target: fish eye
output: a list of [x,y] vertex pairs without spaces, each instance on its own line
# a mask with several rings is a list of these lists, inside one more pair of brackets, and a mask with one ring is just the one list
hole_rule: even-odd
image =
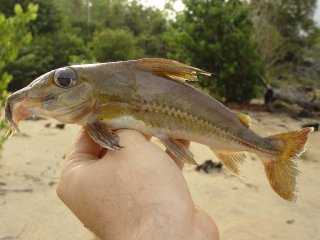
[[54,83],[59,87],[64,88],[68,88],[75,85],[78,78],[77,74],[73,69],[69,68],[61,68],[57,70],[56,70],[54,74]]

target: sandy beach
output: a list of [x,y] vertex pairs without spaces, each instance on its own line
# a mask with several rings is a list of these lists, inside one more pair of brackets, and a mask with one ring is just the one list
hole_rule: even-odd
[[[230,175],[226,169],[212,171],[208,174],[195,171],[193,166],[185,166],[184,174],[196,205],[208,212],[216,222],[220,231],[220,239],[225,240],[233,239],[240,240],[285,240],[320,239],[320,178],[320,132],[315,132],[311,135],[308,145],[308,149],[298,160],[298,165],[300,170],[298,200],[294,203],[289,203],[283,200],[272,191],[265,176],[262,164],[254,155],[248,155],[248,160],[241,166],[241,178]],[[67,125],[63,130],[55,127],[57,122],[49,119],[34,121],[23,121],[20,126],[23,136],[13,136],[5,144],[1,153],[0,166],[0,240],[19,239],[46,240],[63,239],[94,239],[93,235],[86,229],[82,225],[62,203],[58,198],[55,191],[61,169],[65,161],[64,156],[70,149],[73,139],[78,135],[79,127],[74,125]],[[258,133],[264,136],[301,128],[301,124],[315,122],[311,119],[296,120],[285,114],[272,114],[264,112],[249,112],[255,124],[251,127]],[[191,150],[195,155],[195,159],[200,163],[208,159],[217,160],[207,146],[191,143]]]

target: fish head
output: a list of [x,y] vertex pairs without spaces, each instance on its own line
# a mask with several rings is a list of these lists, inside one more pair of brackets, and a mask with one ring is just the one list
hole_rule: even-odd
[[92,84],[86,77],[82,77],[78,74],[77,70],[72,67],[64,67],[49,72],[39,77],[24,88],[14,93],[8,97],[5,108],[5,117],[18,132],[18,122],[31,116],[40,116],[53,118],[63,123],[79,123],[80,125],[82,120],[89,115],[95,104],[94,91]]

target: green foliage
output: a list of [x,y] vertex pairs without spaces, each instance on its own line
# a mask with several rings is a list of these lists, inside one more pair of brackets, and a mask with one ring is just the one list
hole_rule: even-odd
[[40,75],[53,69],[70,64],[98,61],[102,62],[146,57],[169,57],[214,72],[214,77],[201,79],[200,84],[206,91],[232,102],[247,102],[256,95],[260,83],[259,78],[263,75],[283,81],[296,81],[296,69],[300,69],[306,55],[315,57],[320,50],[319,32],[312,18],[316,0],[279,0],[275,1],[265,0],[244,1],[240,0],[184,0],[185,8],[183,12],[177,13],[177,18],[169,20],[166,13],[157,9],[143,6],[139,1],[117,0],[13,0],[9,1],[1,1],[0,10],[6,17],[14,16],[13,5],[19,3],[26,12],[29,3],[36,3],[39,7],[37,19],[31,23],[29,29],[33,36],[30,44],[21,44],[19,53],[14,61],[9,61],[3,69],[14,77],[8,88],[13,91],[23,87]]
[[[147,8],[136,1],[129,2],[126,0],[115,1],[107,0],[97,0],[93,1],[92,10],[92,19],[90,28],[95,30],[95,34],[100,31],[104,31],[106,29],[111,29],[115,30],[122,29],[131,32],[135,39],[137,46],[144,49],[144,55],[152,57],[165,57],[165,49],[164,42],[162,38],[163,34],[167,31],[167,21],[164,15],[160,10],[152,8]],[[82,15],[87,17],[87,14]]]
[[41,0],[12,0],[8,1],[1,1],[0,7],[0,11],[6,16],[13,16],[14,14],[13,7],[18,3],[23,9],[27,9],[30,4],[37,5],[38,7],[37,17],[30,26],[31,31],[32,35],[39,34],[45,34],[49,32],[56,31],[60,26],[62,21],[60,9],[57,8],[57,4],[53,1]]
[[19,89],[27,85],[34,79],[44,73],[57,68],[73,63],[80,63],[88,58],[88,50],[83,40],[70,32],[62,31],[63,30],[53,33],[33,36],[32,44],[26,46],[21,49],[20,56],[18,59],[7,66],[7,70],[13,75],[15,79],[10,85],[10,89],[14,90]]
[[259,82],[259,78],[263,75],[263,67],[261,59],[256,50],[256,43],[253,37],[254,27],[250,17],[249,6],[244,1],[236,0],[232,1],[214,0],[200,1],[188,0],[184,0],[185,8],[184,12],[178,15],[178,18],[172,29],[166,37],[171,51],[168,56],[191,64],[205,69],[214,73],[214,79],[203,79],[200,83],[201,86],[206,88],[212,93],[216,93],[223,97],[229,102],[247,102],[256,95]]
[[138,46],[145,50],[145,55],[151,57],[166,57],[165,46],[163,38],[163,34],[168,30],[167,21],[163,13],[159,10],[151,8],[146,8],[141,5],[136,2],[138,1],[133,1],[127,7],[125,17],[125,24],[138,40]]
[[[88,50],[83,38],[79,37],[72,31],[69,25],[66,21],[67,17],[65,16],[63,8],[59,4],[52,0],[32,0],[33,2],[37,2],[39,7],[38,17],[30,27],[30,29],[34,36],[31,43],[22,47],[18,59],[7,66],[5,69],[13,75],[13,80],[9,86],[9,90],[13,91],[21,88],[25,86],[40,75],[53,69],[68,65],[72,63],[80,63],[86,60],[90,59]],[[19,2],[22,0],[15,0],[11,2]]]
[[316,72],[309,67],[310,63],[306,63],[305,59],[309,56],[314,57],[313,52],[319,52],[316,45],[319,40],[319,30],[313,18],[316,7],[317,0],[307,0],[303,1],[297,0],[276,1],[260,0],[252,0],[250,4],[255,21],[256,29],[256,38],[258,42],[258,49],[264,60],[267,72],[267,77],[271,80],[272,84],[278,84],[274,82],[284,82],[285,85],[303,81],[307,78],[310,80],[318,81],[320,74],[313,74]]
[[126,30],[122,29],[114,29],[116,30],[109,29],[105,29],[105,30],[97,32],[94,36],[92,41],[89,45],[92,50],[92,52],[97,61],[105,62],[103,61],[116,61],[130,59],[134,59],[139,58],[143,56],[143,50],[137,46],[137,41],[133,34]]
[[[3,108],[6,99],[8,95],[7,88],[8,85],[12,79],[11,75],[5,71],[5,68],[8,64],[16,59],[21,48],[26,45],[30,42],[32,37],[28,30],[28,23],[36,18],[37,6],[32,4],[29,4],[25,13],[20,5],[14,5],[14,16],[6,17],[0,13],[0,92],[1,108]],[[1,119],[0,126],[0,148],[4,140],[3,133],[6,129],[7,125],[5,121]]]
[[87,1],[77,0],[11,0],[0,6],[0,9],[10,16],[10,6],[15,2],[21,2],[25,8],[27,2],[31,1],[36,2],[39,6],[38,17],[30,27],[34,36],[31,44],[22,48],[19,55],[18,59],[7,66],[6,70],[12,74],[14,78],[12,82],[9,86],[9,90],[15,90],[23,87],[40,75],[51,70],[59,67],[77,63],[100,61],[103,62],[113,60],[137,58],[146,56],[155,57],[163,57],[166,55],[164,42],[161,37],[167,28],[167,21],[161,11],[153,8],[146,8],[135,1],[129,2],[125,0],[114,1],[108,0],[92,0],[92,7],[87,6]]
[[[281,34],[287,41],[287,43],[293,45],[292,51],[299,51],[299,47],[309,46],[314,43],[315,37],[318,31],[315,23],[313,19],[314,11],[317,1],[315,0],[287,0],[285,1],[275,2],[275,11],[274,18],[272,18],[270,22],[275,26]],[[293,57],[296,53],[292,52]],[[289,50],[291,50],[290,47],[289,45]]]

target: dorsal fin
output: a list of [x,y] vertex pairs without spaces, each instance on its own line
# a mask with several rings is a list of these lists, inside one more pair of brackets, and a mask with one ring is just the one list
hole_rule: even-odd
[[243,125],[248,128],[252,125],[252,121],[250,117],[250,116],[247,115],[239,112],[234,112],[236,111],[232,112],[235,114]]
[[177,62],[177,61],[159,58],[145,58],[137,60],[135,66],[143,70],[153,72],[154,74],[169,78],[173,80],[182,81],[198,81],[197,74],[207,75],[205,76],[211,76],[211,73],[202,70],[188,65]]

